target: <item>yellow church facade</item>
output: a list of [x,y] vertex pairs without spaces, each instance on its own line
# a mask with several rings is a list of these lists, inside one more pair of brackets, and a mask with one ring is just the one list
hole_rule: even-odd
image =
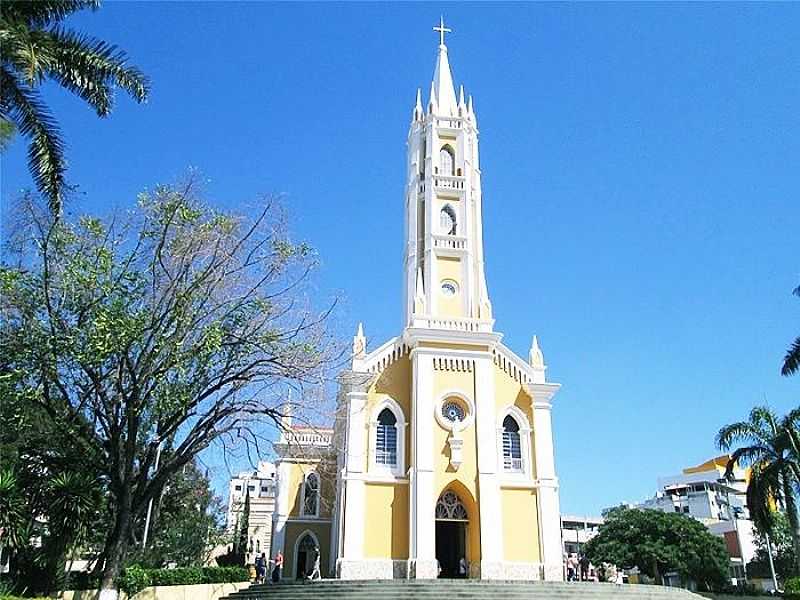
[[484,271],[481,182],[477,121],[471,97],[465,99],[463,86],[456,95],[442,25],[438,29],[442,36],[427,105],[418,91],[407,141],[408,154],[405,196],[404,327],[398,336],[370,350],[361,325],[354,339],[352,367],[341,375],[334,429],[324,434],[311,454],[299,444],[290,452],[292,429],[281,437],[285,451],[278,463],[279,480],[272,548],[285,549],[285,577],[305,574],[313,546],[319,548],[323,573],[349,579],[468,577],[488,579],[559,580],[563,578],[558,483],[555,470],[551,423],[551,402],[560,385],[547,382],[543,357],[535,336],[527,359],[520,358],[502,343],[502,334],[496,331]]

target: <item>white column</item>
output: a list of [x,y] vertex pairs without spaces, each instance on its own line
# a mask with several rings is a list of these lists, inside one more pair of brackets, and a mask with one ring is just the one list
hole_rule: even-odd
[[420,579],[437,578],[435,547],[435,516],[433,432],[433,355],[414,349],[412,353],[412,369],[413,373],[412,394],[412,471],[410,479],[410,564],[411,576]]
[[285,555],[285,546],[286,524],[288,518],[289,508],[289,492],[291,469],[291,464],[282,461],[278,464],[277,473],[277,485],[275,506],[275,510],[273,516],[273,525],[272,538],[270,550],[272,556],[276,555],[278,551]]
[[503,576],[502,565],[503,558],[502,515],[497,469],[496,407],[493,365],[490,357],[475,359],[475,393],[478,460],[478,471],[481,547],[481,579],[499,578]]
[[532,397],[534,441],[534,447],[536,466],[536,474],[539,484],[538,495],[540,519],[540,542],[545,580],[563,580],[562,557],[562,546],[560,522],[559,486],[555,468],[551,416],[551,399],[561,386],[557,384],[533,383],[528,385],[528,390]]
[[344,392],[347,419],[346,428],[347,433],[344,472],[344,499],[343,532],[342,556],[339,561],[338,570],[341,578],[357,578],[361,571],[357,562],[363,560],[364,532],[365,518],[365,484],[362,478],[364,473],[367,453],[366,416],[367,391],[374,376],[368,373],[351,372],[343,373],[339,381],[345,388]]

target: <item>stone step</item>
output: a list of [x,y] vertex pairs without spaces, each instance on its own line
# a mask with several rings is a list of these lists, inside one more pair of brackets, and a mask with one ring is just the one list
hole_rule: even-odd
[[503,599],[520,600],[569,600],[573,599],[594,600],[613,600],[624,597],[633,600],[698,600],[702,597],[681,589],[644,585],[621,585],[594,583],[533,582],[468,580],[394,580],[374,581],[352,580],[323,580],[314,582],[304,581],[285,581],[277,585],[265,584],[253,585],[228,596],[226,600],[299,600],[322,597],[326,600],[384,600],[400,598],[449,600],[454,599],[489,600],[499,596]]

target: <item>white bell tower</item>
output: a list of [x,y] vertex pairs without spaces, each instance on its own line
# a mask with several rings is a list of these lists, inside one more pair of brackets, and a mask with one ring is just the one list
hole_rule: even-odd
[[407,327],[436,328],[442,327],[485,332],[492,332],[492,311],[485,280],[482,236],[481,197],[477,123],[471,96],[466,103],[462,85],[456,98],[444,37],[449,30],[442,21],[434,30],[440,33],[437,62],[427,104],[423,109],[420,89],[418,91],[407,143],[408,148],[406,200],[405,304]]

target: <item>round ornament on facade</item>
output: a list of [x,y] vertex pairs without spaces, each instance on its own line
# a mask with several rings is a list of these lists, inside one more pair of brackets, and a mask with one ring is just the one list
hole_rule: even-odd
[[449,280],[444,280],[441,285],[441,290],[443,295],[447,297],[451,297],[455,296],[458,292],[458,285],[455,281]]
[[442,406],[442,416],[451,423],[462,422],[465,420],[466,414],[464,407],[457,402],[451,400],[446,402]]

